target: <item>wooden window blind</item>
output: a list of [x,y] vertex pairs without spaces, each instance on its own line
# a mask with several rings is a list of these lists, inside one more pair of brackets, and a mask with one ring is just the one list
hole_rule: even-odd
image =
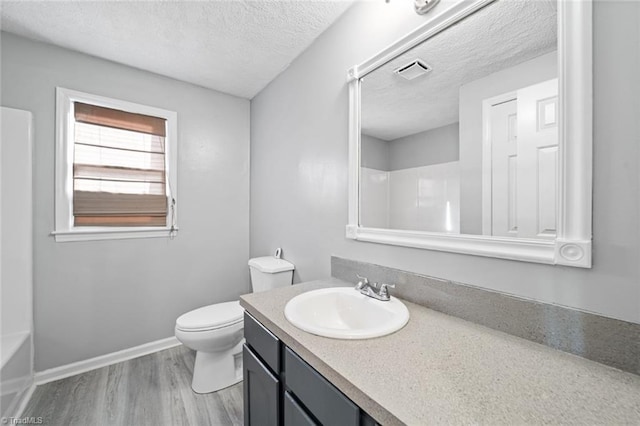
[[166,124],[165,119],[82,103],[74,102],[75,131],[74,138],[73,191],[74,226],[116,226],[120,227],[143,226],[165,226],[168,212],[167,203],[167,186],[165,152]]

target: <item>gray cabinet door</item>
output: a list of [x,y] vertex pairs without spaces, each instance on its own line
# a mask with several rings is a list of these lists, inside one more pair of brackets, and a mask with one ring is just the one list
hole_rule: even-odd
[[317,424],[294,399],[289,392],[284,392],[284,426],[318,426],[318,422]]
[[245,344],[243,348],[244,392],[244,422],[245,426],[280,426],[280,401],[279,394],[280,390],[279,381]]

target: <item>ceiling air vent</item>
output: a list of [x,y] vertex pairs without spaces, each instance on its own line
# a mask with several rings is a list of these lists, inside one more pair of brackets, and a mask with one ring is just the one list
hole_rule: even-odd
[[427,73],[431,71],[431,67],[426,64],[420,60],[415,60],[401,67],[398,68],[393,72],[408,80],[412,80]]

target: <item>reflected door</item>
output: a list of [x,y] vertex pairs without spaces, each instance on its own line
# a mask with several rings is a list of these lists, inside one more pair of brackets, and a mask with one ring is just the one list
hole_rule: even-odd
[[483,196],[491,198],[491,230],[490,235],[508,237],[554,239],[556,234],[558,137],[558,113],[557,78],[518,90],[513,96],[507,95],[500,97],[499,101],[491,103],[488,113],[484,120],[485,130],[490,136],[491,162],[491,192]]

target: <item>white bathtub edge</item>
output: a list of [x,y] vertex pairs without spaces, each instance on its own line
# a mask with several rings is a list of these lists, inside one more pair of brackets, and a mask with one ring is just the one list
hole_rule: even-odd
[[21,331],[5,335],[0,336],[0,347],[2,352],[0,358],[0,369],[4,368],[4,367],[13,357],[27,339],[29,339],[31,334],[30,331]]
[[14,418],[20,418],[32,396],[34,392],[36,387],[36,383],[32,380],[30,385],[26,391],[22,395],[18,404],[17,405],[17,409]]

